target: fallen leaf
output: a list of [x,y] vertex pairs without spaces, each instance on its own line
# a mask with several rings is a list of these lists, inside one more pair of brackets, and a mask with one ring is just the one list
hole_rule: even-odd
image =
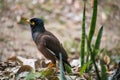
[[35,70],[35,61],[37,61],[37,59],[27,59],[19,56],[17,57],[22,63],[23,61],[23,65],[28,65],[33,68],[34,72]]
[[104,56],[104,61],[107,66],[110,62],[110,57],[107,55]]
[[13,57],[9,57],[7,60],[7,62],[12,61],[13,62],[17,62],[21,64],[19,65],[23,65],[23,63],[20,59],[19,60],[17,56],[11,56]]
[[28,65],[25,65],[21,66],[17,72],[17,74],[21,74],[19,73],[27,71],[29,72],[33,70],[34,69],[30,66]]

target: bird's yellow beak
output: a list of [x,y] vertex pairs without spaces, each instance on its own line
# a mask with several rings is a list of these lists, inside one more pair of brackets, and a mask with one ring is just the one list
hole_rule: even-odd
[[31,24],[33,27],[35,24],[35,22],[33,20],[32,22],[28,19],[24,19],[26,23]]
[[31,23],[29,19],[24,20],[27,22],[25,23],[28,23],[34,26],[35,24],[35,22],[33,20]]
[[25,21],[30,24],[30,20],[28,19],[25,20]]

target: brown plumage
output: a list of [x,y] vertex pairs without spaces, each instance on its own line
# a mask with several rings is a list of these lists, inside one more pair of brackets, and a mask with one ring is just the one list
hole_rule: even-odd
[[44,26],[44,22],[40,19],[38,18],[32,18],[30,21],[31,30],[32,34],[32,37],[37,46],[38,50],[48,59],[52,61],[52,63],[56,64],[56,59],[60,60],[59,59],[59,55],[61,52],[62,55],[63,65],[64,67],[64,63],[68,64],[70,66],[69,62],[67,61],[68,57],[68,56],[65,50],[62,45],[61,45],[59,41],[51,32],[47,31],[46,30]]

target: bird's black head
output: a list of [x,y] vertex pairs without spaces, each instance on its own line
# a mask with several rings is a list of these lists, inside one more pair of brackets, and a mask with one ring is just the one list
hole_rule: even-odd
[[26,22],[28,22],[30,24],[32,35],[33,40],[36,40],[37,35],[46,31],[45,29],[43,20],[39,18],[33,18],[29,20],[27,18]]
[[32,33],[39,32],[41,33],[45,31],[44,23],[42,19],[38,18],[31,18],[33,19],[29,19],[31,20],[29,21]]

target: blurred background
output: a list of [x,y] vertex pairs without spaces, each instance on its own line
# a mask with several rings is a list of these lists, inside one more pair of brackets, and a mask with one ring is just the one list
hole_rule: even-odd
[[[38,17],[43,19],[45,23],[45,28],[49,31],[53,33],[60,41],[66,49],[69,55],[70,54],[75,54],[74,58],[75,56],[76,58],[78,54],[79,56],[79,44],[81,40],[81,29],[83,6],[83,0],[0,0],[0,60],[6,60],[8,57],[16,55],[17,56],[23,56],[29,58],[40,58],[42,57],[36,47],[32,39],[29,24],[25,24],[22,20],[24,18],[29,18]],[[101,26],[104,25],[104,29],[103,34],[101,48],[104,52],[105,53],[111,56],[112,54],[113,58],[116,58],[119,54],[120,56],[120,4],[120,0],[98,0],[98,7],[97,26],[93,40],[93,44],[96,38],[97,34],[98,31]],[[88,33],[89,29],[90,22],[92,14],[91,0],[87,0],[87,4],[86,21],[86,34]]]

